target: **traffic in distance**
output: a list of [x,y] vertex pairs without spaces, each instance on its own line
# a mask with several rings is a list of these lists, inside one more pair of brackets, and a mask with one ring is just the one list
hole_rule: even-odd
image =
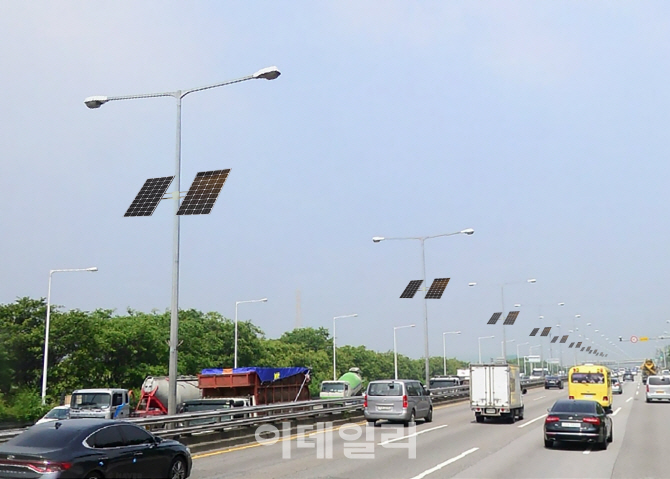
[[[457,375],[431,378],[432,390],[416,380],[394,379],[370,381],[363,390],[360,369],[354,368],[335,381],[324,381],[320,394],[342,399],[363,393],[362,413],[368,425],[383,432],[390,426],[397,424],[403,429],[431,424],[441,406],[432,399],[441,392],[466,387],[469,391],[469,409],[473,415],[462,425],[492,422],[513,424],[521,421],[520,429],[542,418],[542,439],[544,448],[573,450],[570,444],[583,443],[582,447],[606,450],[616,436],[613,418],[623,406],[614,411],[615,387],[629,381],[643,387],[645,401],[670,401],[670,374],[663,374],[650,359],[639,368],[614,370],[603,364],[582,364],[570,368],[565,376],[546,376],[539,385],[556,390],[546,414],[537,417],[536,403],[546,396],[535,397],[529,404],[518,366],[504,362],[474,364]],[[55,478],[160,477],[179,479],[198,474],[198,455],[193,468],[190,449],[178,441],[164,439],[124,420],[132,416],[158,417],[162,414],[158,389],[165,385],[160,378],[147,378],[141,401],[134,412],[129,411],[129,392],[121,389],[73,390],[69,405],[56,408],[30,428],[0,446],[0,477]],[[244,371],[206,370],[196,378],[182,378],[185,384],[199,384],[200,395],[195,399],[182,387],[183,400],[180,410],[233,410],[240,407],[240,414],[227,414],[222,421],[251,416],[243,410],[251,404],[270,404],[274,400],[289,402],[299,396],[307,372],[299,368],[244,368]],[[269,389],[266,381],[265,390],[258,387],[270,376],[287,387],[283,395]],[[233,384],[236,388],[248,386],[247,396],[231,396]],[[529,406],[535,416],[527,421]],[[180,440],[188,442],[189,434]],[[635,396],[625,399],[628,404]]]

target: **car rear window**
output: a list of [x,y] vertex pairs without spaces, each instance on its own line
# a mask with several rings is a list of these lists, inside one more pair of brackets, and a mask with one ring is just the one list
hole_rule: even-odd
[[581,383],[600,384],[604,384],[604,375],[601,373],[573,373],[571,379],[571,383]]
[[592,401],[560,401],[555,403],[551,411],[557,413],[561,412],[580,413],[596,413],[596,403]]
[[659,386],[661,385],[666,386],[670,386],[670,376],[668,377],[653,377],[653,376],[648,378],[648,384],[654,386]]
[[402,396],[403,387],[401,383],[386,382],[382,383],[372,383],[369,385],[368,394],[370,396]]
[[76,429],[59,427],[57,430],[55,426],[56,422],[52,422],[46,427],[38,426],[32,427],[18,436],[7,442],[17,446],[25,446],[34,448],[49,449],[61,449],[68,445],[73,439],[79,435],[80,431]]

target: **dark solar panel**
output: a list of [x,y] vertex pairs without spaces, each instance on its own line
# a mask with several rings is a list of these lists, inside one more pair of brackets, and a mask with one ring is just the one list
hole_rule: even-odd
[[592,351],[594,352],[593,353],[597,355],[598,354],[598,350],[596,349]]
[[124,215],[125,217],[140,216],[151,216],[155,210],[162,197],[174,178],[173,175],[168,177],[154,178],[147,179],[137,195]]
[[585,349],[585,347],[581,347],[580,352],[583,352]]
[[562,337],[560,341],[560,343],[566,343],[569,336],[570,335],[566,335],[562,336]]
[[201,172],[197,173],[195,178],[184,199],[176,215],[188,215],[209,214],[229,174],[230,168],[223,170],[218,170]]
[[545,337],[549,335],[551,328],[552,327],[545,327],[542,332],[541,335],[543,337]]
[[426,299],[439,299],[441,298],[446,287],[450,279],[451,278],[436,278],[433,282],[428,291],[426,295]]
[[550,342],[553,343],[554,343],[558,340],[559,336],[554,336]]
[[571,342],[573,343],[570,343],[569,348],[573,348],[575,344],[575,342]]
[[586,349],[587,352],[591,352],[591,346],[587,346]]
[[495,312],[497,313],[493,313],[492,317],[489,320],[487,324],[491,325],[495,325],[496,323],[500,318],[502,314],[502,312]]
[[413,298],[421,284],[422,284],[423,280],[411,280],[401,295],[400,298]]
[[519,311],[513,311],[509,312],[503,324],[506,325],[513,325],[517,318],[519,314]]
[[530,336],[536,336],[537,332],[538,334],[539,328],[533,328],[533,329],[530,334]]
[[581,341],[579,342],[575,345],[576,348],[580,348],[582,346],[582,342]]

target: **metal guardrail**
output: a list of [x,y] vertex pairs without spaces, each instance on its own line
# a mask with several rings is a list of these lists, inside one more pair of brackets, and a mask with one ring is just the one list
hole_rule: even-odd
[[[320,400],[315,400],[259,406],[187,413],[170,416],[156,416],[141,418],[129,418],[123,419],[143,427],[162,437],[175,438],[209,432],[220,432],[268,423],[275,423],[290,420],[297,420],[335,414],[352,413],[362,410],[364,397],[351,397]],[[469,385],[431,389],[431,398],[435,403],[469,397]],[[0,431],[0,444],[22,433],[26,429],[18,429],[9,431]],[[527,380],[521,382],[522,387],[532,387],[545,384],[543,379]]]

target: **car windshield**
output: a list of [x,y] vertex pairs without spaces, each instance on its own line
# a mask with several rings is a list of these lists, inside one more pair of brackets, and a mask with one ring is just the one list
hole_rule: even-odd
[[72,395],[71,402],[71,407],[78,408],[109,407],[111,400],[111,395],[108,393],[76,393]]
[[430,388],[442,388],[458,386],[458,380],[452,379],[433,379],[431,380],[430,381]]
[[53,419],[64,419],[68,417],[69,412],[67,408],[54,408],[45,415],[44,418]]
[[402,396],[402,387],[401,383],[385,382],[381,383],[371,383],[369,387],[368,394],[370,396]]
[[45,449],[63,449],[78,435],[80,431],[73,428],[55,427],[58,423],[51,422],[32,427],[18,436],[10,440],[7,444],[16,446]]
[[572,373],[571,383],[581,383],[600,384],[604,384],[604,375],[601,373]]
[[666,377],[653,376],[648,379],[648,384],[654,386],[659,386],[661,385],[666,386],[670,386],[670,376]]
[[561,413],[559,412],[574,413],[596,413],[596,403],[593,401],[586,401],[579,400],[575,401],[559,401],[555,403],[550,412]]
[[343,383],[324,383],[323,382],[321,391],[324,392],[342,392],[346,389]]

